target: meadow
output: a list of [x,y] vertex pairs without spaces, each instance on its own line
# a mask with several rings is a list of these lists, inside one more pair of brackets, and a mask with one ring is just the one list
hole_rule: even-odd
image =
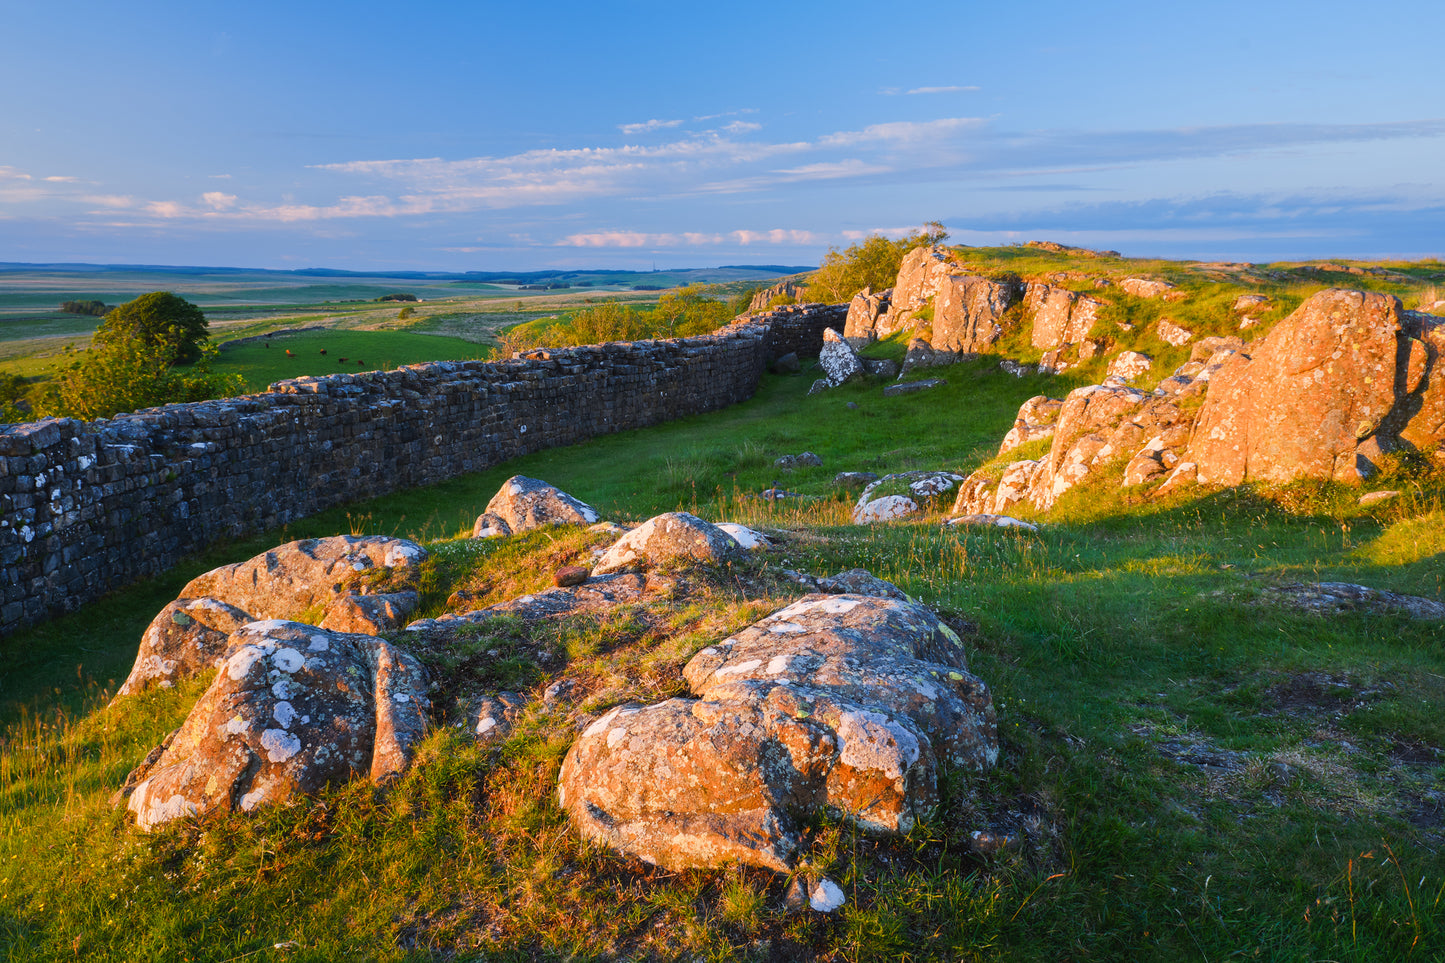
[[[942,513],[886,525],[849,525],[853,494],[833,485],[836,472],[987,466],[1022,401],[1097,380],[1099,359],[1057,376],[1009,377],[988,357],[918,373],[947,379],[931,391],[889,399],[864,382],[808,396],[814,373],[765,377],[755,398],[726,410],[528,456],[473,475],[316,515],[278,531],[221,546],[75,614],[0,640],[0,939],[10,959],[371,960],[1438,960],[1445,952],[1445,625],[1362,611],[1321,618],[1273,604],[1267,589],[1287,582],[1336,580],[1445,599],[1445,476],[1401,463],[1369,486],[1403,493],[1364,509],[1355,490],[1329,483],[1182,490],[1166,497],[1086,481],[1040,517],[1038,534],[941,527]],[[145,837],[109,800],[131,768],[182,720],[205,681],[108,705],[150,619],[194,574],[294,538],[343,532],[405,535],[429,546],[420,616],[439,615],[457,590],[480,606],[544,587],[558,566],[584,560],[603,537],[573,529],[474,542],[470,524],[507,476],[543,477],[622,522],[677,508],[767,531],[781,548],[721,573],[683,572],[684,591],[609,613],[531,626],[501,618],[456,651],[426,654],[443,718],[408,777],[383,793],[360,779],[308,800],[246,816],[211,815]],[[833,915],[788,910],[785,877],[745,868],[668,873],[579,841],[555,802],[556,771],[581,721],[615,704],[681,695],[680,668],[692,654],[796,596],[783,568],[827,575],[856,565],[892,581],[939,611],[964,637],[972,670],[993,688],[1003,749],[998,769],[978,777],[953,774],[940,809],[903,839],[870,838],[828,818],[815,819],[799,874],[837,879],[849,902]],[[1201,333],[1228,333],[1235,294],[1264,287],[1276,301],[1262,329],[1331,278],[1269,266],[1248,278],[1179,273],[1191,299],[1172,305],[1119,296],[1108,310],[1140,330],[1165,312]],[[535,697],[517,728],[501,745],[475,746],[449,702],[459,692],[505,688]],[[997,249],[969,254],[989,270],[1041,271],[1078,264],[1053,254]],[[1390,277],[1348,275],[1356,284],[1395,286],[1410,306],[1439,265],[1392,266]],[[576,683],[577,705],[546,703],[539,695],[559,677]],[[809,449],[824,465],[783,471],[774,460]],[[873,356],[901,356],[898,339],[868,349]],[[800,496],[773,501],[756,494],[776,485]],[[976,831],[1009,841],[981,847]]]
[[[1438,477],[1409,479],[1405,498],[1366,511],[1349,492],[1325,484],[1198,493],[1141,505],[1106,490],[1071,491],[1039,535],[941,530],[937,520],[861,528],[845,524],[850,498],[830,485],[837,470],[968,469],[986,460],[1020,404],[1049,379],[1015,379],[974,361],[947,369],[948,385],[926,395],[890,399],[862,384],[806,397],[807,377],[769,377],[755,399],[725,411],[528,457],[487,472],[310,518],[284,531],[228,546],[85,611],[2,641],[5,745],[0,775],[0,938],[14,959],[529,959],[1431,959],[1445,952],[1441,700],[1445,692],[1442,626],[1362,613],[1324,619],[1260,605],[1258,587],[1287,579],[1341,579],[1438,598],[1445,594],[1445,516]],[[825,820],[815,825],[807,866],[842,882],[850,902],[834,916],[786,911],[782,877],[747,869],[666,873],[578,842],[554,802],[555,773],[574,730],[568,717],[537,702],[507,743],[484,751],[451,726],[431,736],[413,773],[384,795],[359,782],[254,817],[210,817],[145,838],[107,800],[128,769],[181,719],[199,684],[104,708],[148,620],[190,575],[289,538],[346,531],[410,535],[433,549],[424,603],[433,615],[457,587],[480,591],[478,605],[545,585],[554,567],[584,555],[594,536],[544,533],[478,544],[465,537],[487,498],[513,472],[545,478],[623,520],[679,507],[772,532],[784,551],[724,580],[698,579],[691,597],[536,628],[504,623],[478,643],[499,656],[457,653],[444,668],[477,684],[539,689],[565,675],[590,692],[584,709],[675,694],[686,657],[789,597],[780,567],[827,573],[858,564],[920,596],[966,632],[972,668],[994,688],[1004,749],[999,770],[955,786],[936,817],[899,842],[872,839]],[[808,448],[825,464],[781,475],[772,460]],[[1015,839],[1004,851],[980,855],[969,842],[979,828]],[[750,496],[775,481],[805,497],[777,503]]]

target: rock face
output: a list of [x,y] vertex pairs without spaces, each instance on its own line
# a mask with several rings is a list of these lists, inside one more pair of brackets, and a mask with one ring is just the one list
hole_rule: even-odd
[[999,455],[1031,441],[1051,437],[1064,401],[1040,395],[1029,399],[1020,407],[1014,424],[1000,445]]
[[424,671],[414,659],[375,637],[330,632],[299,623],[274,620],[250,623],[231,635],[227,656],[215,680],[163,751],[153,755],[130,777],[127,807],[146,832],[170,821],[215,809],[247,811],[318,791],[325,786],[363,773],[381,786],[404,772],[427,723]]
[[961,271],[953,262],[946,248],[936,246],[916,248],[904,254],[887,312],[880,317],[875,327],[877,336],[884,337],[915,325],[914,313],[936,297],[943,278]]
[[866,288],[851,299],[843,332],[844,337],[855,344],[876,339],[878,322],[888,312],[894,288],[873,295],[870,289]]
[[686,563],[719,564],[741,556],[742,550],[737,541],[713,524],[688,513],[672,512],[653,517],[624,536],[604,553],[592,569],[595,576],[618,572],[647,570],[666,564]]
[[572,524],[590,525],[597,522],[600,516],[594,508],[541,480],[518,475],[508,479],[488,503],[485,514],[478,519],[479,527],[483,518],[494,517],[506,524],[507,534],[516,534],[547,525]]
[[939,801],[938,776],[941,765],[980,771],[996,763],[998,750],[994,709],[986,686],[967,672],[961,641],[930,612],[910,602],[850,595],[811,595],[696,655],[683,670],[695,698],[617,707],[593,723],[574,744],[562,765],[558,797],[581,835],[666,868],[711,867],[730,860],[787,871],[798,846],[801,820],[816,812],[833,813],[869,831],[904,834]]
[[338,535],[290,542],[242,562],[220,567],[191,580],[180,593],[183,598],[213,597],[248,613],[255,619],[294,619],[315,607],[324,609],[348,593],[348,584],[358,577],[390,568],[392,575],[403,576],[428,557],[425,549],[411,541],[391,537]]
[[1034,347],[1045,352],[1084,341],[1092,330],[1103,302],[1064,288],[1042,283],[1029,283],[1025,299],[1025,310],[1033,319],[1031,342]]
[[247,613],[214,598],[180,598],[168,604],[153,620],[143,635],[138,656],[129,676],[117,692],[117,697],[135,694],[154,686],[171,687],[176,680],[217,668],[224,661],[228,636],[253,618]]
[[836,387],[865,373],[864,365],[849,343],[836,331],[830,328],[825,331],[823,344],[819,357],[819,364],[825,375],[825,379],[829,387]]
[[966,354],[983,352],[989,349],[1003,333],[1003,315],[1024,296],[1022,282],[998,281],[971,275],[948,274],[938,279],[930,344],[934,350]]
[[775,300],[781,298],[787,298],[796,299],[804,295],[807,284],[806,280],[788,278],[754,294],[749,304],[748,313],[755,313],[767,310],[770,304]]
[[1403,312],[1394,296],[1330,289],[1314,295],[1245,353],[1234,354],[1215,374],[1188,449],[1188,460],[1197,464],[1200,483],[1234,485],[1249,480],[1281,482],[1301,477],[1331,478],[1354,484],[1373,474],[1381,456],[1399,448],[1413,448],[1440,459],[1445,438],[1445,380],[1437,369],[1445,341],[1445,325],[1427,315]]

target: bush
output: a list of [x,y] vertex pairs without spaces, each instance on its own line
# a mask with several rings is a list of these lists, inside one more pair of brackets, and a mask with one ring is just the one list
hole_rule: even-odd
[[109,309],[102,301],[96,300],[63,301],[60,306],[61,312],[100,317],[105,315]]
[[877,233],[841,252],[831,247],[819,269],[810,279],[806,292],[805,301],[834,304],[846,302],[864,288],[882,290],[893,286],[904,255],[914,248],[935,245],[948,237],[947,232],[939,221],[927,222],[922,230],[893,241]]
[[93,337],[94,343],[101,348],[114,347],[127,342],[138,342],[142,347],[174,349],[168,354],[174,362],[193,362],[201,356],[200,345],[208,338],[208,321],[197,306],[170,292],[159,291],[148,293],[121,305],[108,313]]
[[381,296],[375,299],[378,302],[415,302],[419,300],[414,294],[404,293],[393,293]]
[[398,314],[398,319],[408,319],[414,316],[414,308],[407,306],[401,309]]
[[31,393],[36,417],[59,416],[91,420],[174,402],[192,402],[238,394],[245,390],[242,376],[212,374],[209,366],[219,350],[209,343],[199,350],[197,363],[188,368],[174,368],[178,350],[175,344],[151,342],[138,338],[116,340],[85,351],[51,381]]

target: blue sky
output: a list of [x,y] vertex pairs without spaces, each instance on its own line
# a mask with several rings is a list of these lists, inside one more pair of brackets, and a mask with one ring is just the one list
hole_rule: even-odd
[[1250,259],[1445,255],[1445,3],[1435,2],[977,3],[742,2],[704,5],[645,2],[519,4],[419,2],[103,2],[0,0],[7,49],[0,63],[0,261],[69,261],[370,269],[502,270],[557,267],[673,267],[744,263],[814,264],[828,247],[941,219],[959,243],[993,244],[1044,238],[1150,256]]

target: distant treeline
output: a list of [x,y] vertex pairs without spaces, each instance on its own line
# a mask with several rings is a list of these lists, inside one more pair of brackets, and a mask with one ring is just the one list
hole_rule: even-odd
[[408,293],[391,293],[376,298],[375,301],[380,302],[417,302],[418,299],[416,295]]
[[102,317],[111,309],[100,300],[69,300],[61,303],[60,308],[62,312],[74,314]]

